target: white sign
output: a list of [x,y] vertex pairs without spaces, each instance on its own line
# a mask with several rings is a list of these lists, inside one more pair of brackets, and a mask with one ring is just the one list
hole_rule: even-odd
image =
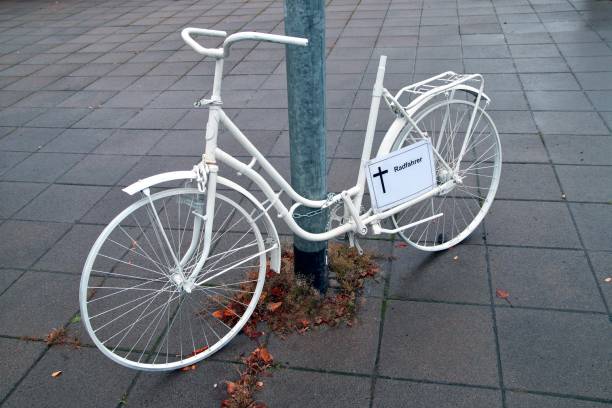
[[373,208],[377,210],[385,210],[405,202],[429,191],[436,186],[436,180],[432,148],[430,139],[426,139],[397,150],[383,156],[372,159],[365,164],[368,184]]

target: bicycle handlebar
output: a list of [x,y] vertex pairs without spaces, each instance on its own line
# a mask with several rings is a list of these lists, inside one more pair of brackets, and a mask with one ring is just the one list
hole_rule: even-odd
[[199,54],[216,58],[224,58],[229,56],[229,50],[232,43],[246,40],[261,41],[291,45],[308,46],[308,40],[303,38],[280,35],[255,32],[240,32],[231,35],[224,40],[222,47],[218,48],[205,48],[195,41],[191,34],[216,37],[226,37],[227,33],[223,31],[189,27],[182,30],[181,36],[186,43]]

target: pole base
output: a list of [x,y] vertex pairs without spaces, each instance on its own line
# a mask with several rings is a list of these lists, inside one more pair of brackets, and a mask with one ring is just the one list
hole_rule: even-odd
[[322,294],[325,294],[329,285],[329,277],[327,261],[327,248],[314,252],[306,252],[301,250],[294,246],[294,267],[296,275],[306,280],[316,289]]

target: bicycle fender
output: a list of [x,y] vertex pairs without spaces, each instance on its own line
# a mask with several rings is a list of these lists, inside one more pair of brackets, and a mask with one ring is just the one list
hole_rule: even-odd
[[162,183],[175,180],[188,179],[197,179],[197,174],[192,170],[188,171],[178,171],[162,173],[142,179],[124,188],[125,189],[121,190],[130,195],[134,195],[134,194],[152,186]]

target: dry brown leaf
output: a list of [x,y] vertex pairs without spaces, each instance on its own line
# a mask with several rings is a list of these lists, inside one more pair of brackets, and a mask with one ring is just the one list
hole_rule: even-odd
[[216,310],[216,311],[212,313],[212,316],[218,319],[222,319],[224,315],[224,314],[223,310]]
[[496,296],[501,299],[507,300],[509,297],[509,292],[501,289],[496,289]]
[[231,395],[236,391],[236,383],[228,381],[226,384],[227,389],[227,393]]
[[273,313],[277,310],[282,306],[283,302],[274,302],[268,304],[267,307],[268,310]]
[[56,378],[62,375],[63,372],[60,370],[56,371],[55,371],[51,373],[51,377]]
[[272,356],[267,349],[268,348],[263,347],[258,349],[258,353],[259,357],[264,363],[269,364],[273,361],[273,357]]

